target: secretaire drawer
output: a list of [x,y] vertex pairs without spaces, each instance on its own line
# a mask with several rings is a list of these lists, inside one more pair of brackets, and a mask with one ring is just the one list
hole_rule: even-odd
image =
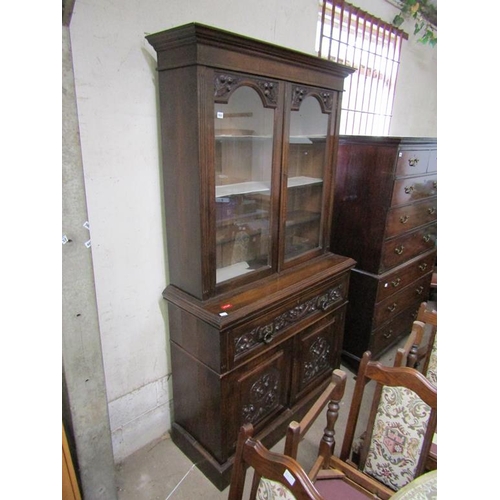
[[424,227],[389,240],[383,244],[381,264],[379,271],[381,273],[389,270],[429,250],[435,249],[437,230],[437,225],[434,223]]
[[376,328],[386,321],[388,321],[413,304],[422,302],[428,296],[432,274],[428,273],[422,277],[395,294],[382,301],[375,306],[374,315],[373,327]]
[[414,281],[433,270],[437,252],[433,251],[422,257],[418,257],[406,263],[394,270],[381,276],[377,289],[377,293],[375,301],[377,303],[398,292]]
[[427,172],[430,150],[401,150],[398,154],[396,170],[396,175],[399,176],[415,175]]
[[304,321],[319,320],[328,315],[346,302],[348,293],[349,274],[345,272],[343,276],[333,281],[322,289],[314,290],[298,299],[291,300],[258,318],[228,332],[228,343],[227,348],[229,369],[243,362],[250,356],[254,356],[300,330],[303,326]]
[[392,207],[407,204],[437,195],[437,174],[411,178],[397,179],[394,184],[391,205]]
[[389,210],[386,222],[386,229],[385,238],[393,237],[415,228],[432,222],[437,219],[437,198],[433,198],[427,200]]

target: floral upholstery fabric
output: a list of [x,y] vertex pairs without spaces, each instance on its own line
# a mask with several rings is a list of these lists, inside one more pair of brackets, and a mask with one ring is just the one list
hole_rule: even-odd
[[295,500],[295,496],[282,484],[265,478],[261,478],[257,492],[256,496],[256,500],[274,500],[278,499],[283,500]]
[[392,495],[391,500],[437,500],[437,470],[434,470],[419,477],[400,490],[393,496]]
[[414,477],[430,415],[430,407],[425,403],[412,391],[403,387],[387,387],[383,388],[375,419],[372,435],[364,468],[364,472],[372,476],[390,488],[397,491],[415,478]]
[[428,368],[426,373],[426,377],[431,383],[437,387],[437,334],[436,334],[431,352],[429,360]]

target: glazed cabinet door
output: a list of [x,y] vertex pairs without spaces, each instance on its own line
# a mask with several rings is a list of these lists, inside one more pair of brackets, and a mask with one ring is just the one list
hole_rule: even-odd
[[323,252],[325,237],[325,214],[328,213],[330,178],[328,167],[330,165],[332,142],[331,137],[332,107],[337,98],[337,94],[331,91],[290,84],[288,87],[290,94],[287,99],[291,106],[285,122],[287,133],[286,142],[288,146],[283,155],[284,182],[282,187],[284,195],[283,202],[282,233],[284,237],[282,242],[284,267],[300,258],[310,257]]
[[278,168],[277,161],[280,144],[281,124],[277,113],[281,84],[277,81],[260,79],[245,75],[214,72],[215,101],[213,117],[214,131],[214,160],[215,206],[215,252],[216,286],[222,289],[231,280],[233,286],[247,275],[269,271],[274,267],[273,256],[277,235],[275,227],[277,202],[279,186],[275,180]]

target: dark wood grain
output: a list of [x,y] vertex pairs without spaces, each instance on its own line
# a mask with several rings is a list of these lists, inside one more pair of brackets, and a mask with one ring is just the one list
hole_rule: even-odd
[[[160,111],[164,216],[167,238],[169,282],[163,293],[168,305],[173,392],[172,439],[220,490],[228,485],[238,431],[242,424],[251,424],[264,444],[270,447],[282,437],[291,419],[301,417],[325,387],[333,369],[340,365],[350,272],[356,262],[352,258],[330,251],[330,241],[340,104],[345,78],[355,70],[326,60],[200,24],[194,23],[145,37],[157,52]],[[225,133],[216,141],[214,119],[216,106],[224,106],[242,86],[254,90],[266,113],[272,113],[273,141],[269,177],[272,186],[265,200],[257,194],[249,201],[259,206],[270,233],[269,258],[247,273],[217,283],[216,268],[230,266],[237,230],[253,238],[252,248],[261,248],[259,229],[240,228],[230,211],[217,218],[216,195],[216,168],[232,179],[254,179],[243,171],[241,156],[250,156],[251,144],[223,156]],[[304,250],[291,257],[285,252],[287,210],[294,213],[288,190],[289,161],[306,153],[311,161],[300,175],[322,179],[322,190],[309,189],[302,211],[293,223],[301,226],[299,244],[292,244],[293,251],[305,240]],[[305,152],[289,140],[290,117],[307,95],[317,100],[327,125],[320,143],[312,143]],[[314,222],[303,213],[308,211],[315,214]],[[243,143],[239,136],[230,146]],[[245,168],[255,167],[250,160]]]

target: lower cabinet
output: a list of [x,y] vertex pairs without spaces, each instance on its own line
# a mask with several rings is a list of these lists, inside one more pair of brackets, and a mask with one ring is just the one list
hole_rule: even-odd
[[217,301],[199,302],[173,286],[166,289],[165,296],[169,303],[169,313],[174,404],[172,439],[221,491],[229,484],[232,462],[238,432],[242,423],[253,423],[258,437],[269,447],[281,439],[290,421],[301,417],[328,383],[332,370],[340,366],[350,271],[355,261],[335,256],[318,261],[318,266],[291,272],[230,296],[218,297]]

